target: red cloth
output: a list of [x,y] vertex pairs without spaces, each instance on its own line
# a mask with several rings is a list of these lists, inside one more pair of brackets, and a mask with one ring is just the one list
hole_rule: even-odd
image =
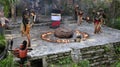
[[53,21],[52,23],[52,27],[59,26],[60,25],[60,21]]
[[94,23],[95,24],[99,24],[100,21],[99,20],[95,20]]

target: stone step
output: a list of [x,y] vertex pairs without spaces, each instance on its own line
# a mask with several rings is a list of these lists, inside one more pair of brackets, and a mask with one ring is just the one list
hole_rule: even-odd
[[91,54],[95,53],[104,52],[106,50],[102,49],[99,49],[95,51],[89,51],[81,53],[84,55],[85,54]]
[[102,58],[105,58],[109,56],[105,55],[98,55],[100,56],[95,56],[91,58],[92,57],[84,57],[84,56],[81,58],[91,60]]
[[89,50],[94,51],[101,49],[104,49],[104,46],[100,45],[98,46],[94,46],[81,49],[80,48],[81,53],[89,51]]
[[87,57],[98,56],[104,54],[105,54],[105,50],[104,49],[100,49],[95,51],[90,51],[82,53],[81,52],[82,56]]
[[90,67],[100,67],[101,64],[101,66],[107,63],[111,63],[108,61],[100,61],[102,62],[97,62],[90,64]]
[[5,30],[5,34],[12,34],[12,31],[11,33],[12,30]]

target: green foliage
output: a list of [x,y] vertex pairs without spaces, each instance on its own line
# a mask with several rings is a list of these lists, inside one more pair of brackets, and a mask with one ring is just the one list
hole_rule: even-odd
[[[57,64],[51,64],[50,67],[90,67],[89,62],[88,60],[83,60],[78,63],[74,63],[72,62],[68,64],[69,63],[65,64],[59,64],[61,65]],[[49,67],[49,66],[48,65],[48,67]]]
[[11,3],[13,4],[18,1],[16,0],[8,0],[10,4]]
[[120,0],[112,0],[111,5],[110,3],[109,9],[106,11],[107,13],[108,18],[107,16],[108,22],[108,24],[107,25],[114,28],[119,29],[120,29],[120,15],[119,17],[120,13],[120,7],[119,3],[120,5]]
[[120,52],[120,47],[116,47],[116,51],[119,52]]
[[81,61],[80,61],[78,65],[81,67],[90,67],[89,61],[87,60],[83,60]]
[[4,35],[0,35],[0,47],[4,47],[7,43],[7,42]]
[[10,7],[10,5],[9,0],[0,0],[0,5],[1,3],[4,7],[4,12],[5,16],[9,16],[8,15]]
[[[109,24],[108,22],[107,25],[113,28],[118,29],[120,30],[120,18],[119,13],[117,16],[115,13],[114,18],[112,18],[108,17],[109,21],[108,19]],[[109,14],[109,16],[110,16],[110,15]],[[116,16],[115,17],[115,15],[116,15]],[[113,16],[112,15],[112,17],[113,17]],[[118,18],[115,18],[116,17]],[[110,24],[110,22],[111,22],[111,23]]]
[[58,64],[68,64],[72,62],[72,61],[71,57],[65,57],[65,58],[58,60]]
[[120,29],[120,17],[115,20],[116,21],[115,24],[115,28]]
[[67,2],[65,2],[63,1],[62,7],[63,5],[62,10],[63,8],[63,14],[61,15],[72,15],[74,11],[74,9],[72,5],[70,6],[71,5],[68,6]]
[[4,7],[4,13],[7,18],[9,13],[10,12],[11,6],[12,5],[13,5],[18,1],[16,0],[0,0],[0,5],[1,3]]
[[74,63],[73,65],[72,63],[72,67],[78,67],[78,64]]
[[116,61],[113,65],[112,63],[112,67],[120,67],[120,60]]
[[4,59],[0,61],[0,67],[14,67],[14,63],[13,56],[10,52],[9,55]]
[[53,63],[51,66],[52,67],[54,67]]
[[120,67],[120,61],[116,66],[116,67]]
[[105,45],[104,48],[105,52],[106,52],[110,51],[110,47],[107,45]]
[[120,16],[120,11],[119,13],[120,9],[120,5],[118,4],[120,4],[120,0],[113,0],[111,5],[112,9],[110,10],[112,10],[114,14],[113,13],[113,17],[117,18],[120,17],[119,14]]

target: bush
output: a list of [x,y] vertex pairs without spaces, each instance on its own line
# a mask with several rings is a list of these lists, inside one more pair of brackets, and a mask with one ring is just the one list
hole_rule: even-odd
[[119,29],[120,29],[120,17],[116,19],[115,18],[114,28]]
[[117,60],[113,65],[112,63],[112,67],[120,67],[120,60]]
[[5,59],[1,60],[0,61],[0,67],[14,67],[14,63],[13,56],[10,52],[7,57]]
[[5,47],[7,43],[4,35],[0,35],[0,48]]
[[78,65],[81,67],[90,67],[89,61],[87,60],[83,60],[81,61],[80,61]]

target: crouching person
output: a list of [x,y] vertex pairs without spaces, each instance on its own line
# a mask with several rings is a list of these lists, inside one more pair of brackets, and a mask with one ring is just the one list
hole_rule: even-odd
[[[28,50],[31,50],[27,48],[27,41],[25,39],[22,44],[21,43],[20,47],[13,50],[13,54],[17,57],[20,58],[20,67],[24,67],[25,62],[29,60],[27,60],[28,57],[27,52],[28,54]],[[26,66],[29,67],[30,67],[30,62],[28,62]]]

